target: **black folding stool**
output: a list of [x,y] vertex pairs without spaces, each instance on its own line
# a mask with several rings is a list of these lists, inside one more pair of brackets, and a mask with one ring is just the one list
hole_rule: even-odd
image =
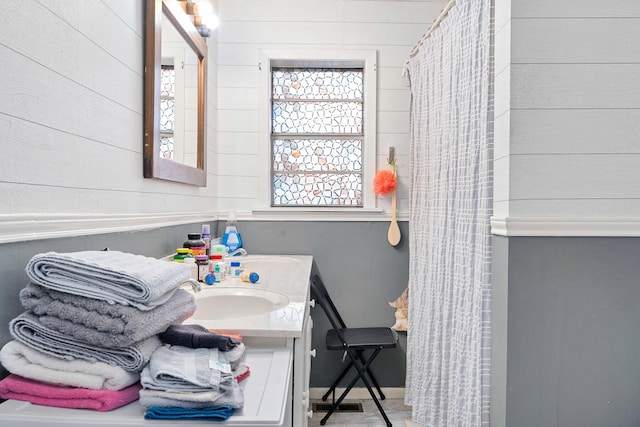
[[[324,402],[330,394],[334,392],[334,397],[332,405],[328,412],[319,424],[324,425],[359,379],[363,381],[372,398],[388,427],[392,425],[374,392],[369,381],[374,385],[378,392],[381,400],[386,399],[370,369],[370,365],[383,348],[396,348],[397,339],[395,333],[388,327],[347,328],[322,281],[318,275],[313,275],[311,279],[311,293],[313,298],[322,308],[332,325],[332,329],[328,330],[326,337],[326,345],[328,350],[342,350],[349,357],[349,361],[332,385],[322,398]],[[353,366],[357,373],[339,398],[335,400],[335,388]],[[374,351],[365,361],[363,352],[370,349]]]

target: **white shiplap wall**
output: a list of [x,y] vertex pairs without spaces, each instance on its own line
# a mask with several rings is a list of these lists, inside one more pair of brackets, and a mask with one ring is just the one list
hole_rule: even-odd
[[[218,103],[217,165],[219,184],[219,205],[221,210],[250,211],[259,205],[258,183],[260,170],[259,145],[268,142],[258,140],[259,101],[270,94],[260,94],[258,80],[258,61],[260,49],[300,49],[363,50],[374,49],[378,51],[377,168],[389,168],[386,161],[389,146],[395,146],[399,174],[398,205],[401,216],[408,211],[409,159],[409,88],[402,85],[401,80],[403,65],[412,49],[445,5],[447,1],[417,1],[279,0],[219,0],[221,24],[218,31]],[[377,205],[388,211],[390,204],[389,196],[382,196]]]
[[[0,142],[3,154],[0,160],[0,242],[108,231],[194,221],[212,215],[216,210],[215,167],[208,177],[209,187],[203,188],[142,178],[144,24],[144,2],[124,0],[46,1],[4,0],[0,20]],[[215,134],[216,100],[215,46],[210,43],[209,104],[210,115],[208,131]],[[209,148],[210,163],[215,163],[214,148]]]
[[[216,218],[219,211],[250,212],[257,198],[257,109],[259,96],[256,69],[259,49],[376,49],[378,53],[378,167],[386,167],[387,147],[395,145],[399,172],[399,211],[406,214],[409,170],[408,147],[409,89],[401,84],[402,67],[411,49],[444,7],[446,1],[366,1],[220,0],[218,7],[222,25],[207,42],[209,51],[207,101],[208,187],[202,188],[142,178],[144,2],[124,0],[87,0],[80,2],[5,0],[0,21],[0,140],[4,155],[0,160],[0,243],[23,240],[134,229]],[[385,195],[379,206],[388,210],[389,200]]]
[[558,3],[554,1],[496,0],[496,110],[494,231],[510,235],[640,235],[640,78],[640,1],[622,0],[614,2],[571,0]]

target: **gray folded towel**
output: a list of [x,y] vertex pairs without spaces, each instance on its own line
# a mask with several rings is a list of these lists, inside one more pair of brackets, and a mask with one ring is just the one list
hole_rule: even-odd
[[190,269],[184,264],[168,262],[149,257],[114,251],[82,251],[84,252],[62,253],[51,252],[34,255],[25,268],[32,282],[38,285],[59,291],[126,305],[131,305],[143,310],[149,310],[167,301],[176,289],[191,278]]
[[183,289],[177,289],[165,303],[145,312],[134,307],[118,304],[109,304],[104,301],[66,293],[30,284],[20,291],[20,299],[23,306],[38,316],[38,321],[44,326],[86,343],[106,347],[126,347],[164,331],[172,324],[182,322],[193,314],[197,308],[193,294]]
[[90,362],[82,360],[66,360],[51,356],[23,344],[15,340],[11,340],[0,349],[0,361],[3,367],[13,374],[26,378],[50,384],[73,387],[100,390],[120,390],[138,382],[140,377],[139,373],[127,371],[118,366],[113,366],[103,362]]
[[71,360],[79,359],[91,362],[103,362],[115,366],[119,366],[128,371],[139,372],[147,363],[155,349],[162,345],[157,335],[148,338],[131,346],[122,348],[112,348],[93,345],[75,339],[46,327],[39,323],[37,317],[32,313],[28,311],[11,320],[9,326],[10,334],[17,340],[26,345],[48,355],[62,359]]
[[198,392],[206,389],[225,392],[231,389],[235,381],[227,356],[216,348],[212,349],[200,348],[195,349],[179,346],[162,346],[154,351],[148,363],[141,373],[141,382],[144,388],[166,391],[187,392]]
[[241,409],[244,405],[244,389],[236,382],[229,391],[223,393],[209,390],[197,392],[173,392],[145,389],[139,390],[139,402],[144,409],[154,406],[167,407],[194,408],[205,408],[213,406],[227,405],[235,409]]

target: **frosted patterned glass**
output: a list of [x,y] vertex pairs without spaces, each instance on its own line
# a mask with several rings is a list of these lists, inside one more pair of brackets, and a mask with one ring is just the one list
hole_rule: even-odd
[[333,100],[337,99],[346,100],[363,100],[363,70],[354,70],[342,69],[338,70],[324,69],[315,69],[277,68],[272,70],[273,80],[272,85],[273,99],[316,99]]
[[275,139],[273,143],[273,171],[298,171],[302,172],[313,171],[362,171],[362,140],[337,140],[333,139],[327,140],[309,139]]
[[363,112],[361,103],[345,102],[278,102],[274,101],[272,111],[273,133],[343,133],[358,134],[362,133],[362,116]]
[[173,160],[174,146],[173,136],[161,136],[160,141],[160,157],[169,160]]
[[175,71],[173,67],[167,66],[163,66],[161,70],[161,97],[175,97]]
[[174,131],[174,99],[161,99],[160,108],[160,127],[161,131]]
[[285,174],[275,173],[273,177],[273,204],[283,206],[358,206],[362,205],[361,194],[361,175],[357,174]]
[[316,69],[278,68],[272,70],[272,206],[362,206],[363,112],[363,71],[359,69]]

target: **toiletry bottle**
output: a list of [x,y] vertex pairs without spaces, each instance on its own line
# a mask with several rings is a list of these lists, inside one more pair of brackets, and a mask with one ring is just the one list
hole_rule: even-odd
[[221,243],[227,247],[229,252],[230,253],[242,247],[242,243],[241,236],[237,228],[237,222],[236,218],[235,213],[231,212],[227,221],[225,231]]
[[259,280],[259,274],[255,272],[251,271],[242,271],[240,274],[240,279],[244,282],[253,283],[257,283]]
[[210,225],[208,224],[203,224],[202,227],[202,232],[201,237],[202,239],[205,243],[205,253],[208,257],[210,254],[211,246],[211,242]]
[[199,280],[198,271],[198,267],[196,263],[196,259],[190,255],[189,256],[189,257],[184,258],[183,263],[189,267],[190,269],[191,274],[191,278],[195,280]]
[[178,262],[184,262],[185,257],[186,258],[193,258],[193,256],[190,249],[188,248],[178,248],[177,250],[176,248],[176,253],[173,257],[173,261]]
[[205,280],[206,275],[210,273],[209,257],[205,255],[197,255],[195,258],[198,269],[198,276],[197,280],[202,282],[206,281]]
[[231,261],[229,267],[229,271],[228,273],[230,277],[239,278],[243,268],[241,262],[237,261]]
[[219,282],[224,280],[226,276],[226,265],[224,261],[223,256],[218,254],[211,255],[210,270],[211,273],[215,274],[216,282]]
[[189,249],[194,257],[198,255],[205,255],[205,242],[201,238],[201,233],[188,233],[188,240],[183,243],[183,247]]

